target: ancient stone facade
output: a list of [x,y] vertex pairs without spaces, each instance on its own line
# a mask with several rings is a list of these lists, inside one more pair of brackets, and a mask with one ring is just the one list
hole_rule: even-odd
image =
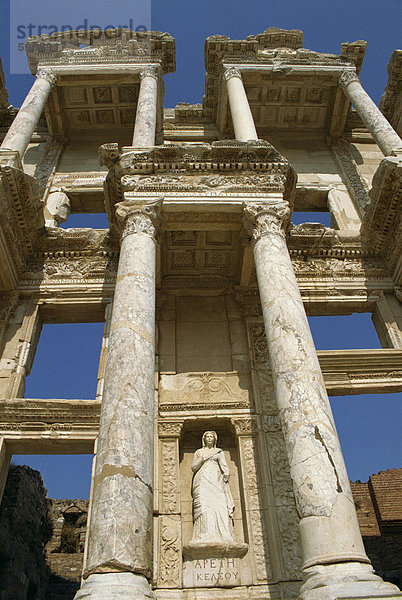
[[[397,133],[369,97],[358,79],[366,42],[344,43],[339,56],[303,49],[302,31],[272,29],[240,41],[214,35],[205,42],[206,86],[202,105],[182,105],[163,111],[163,75],[175,70],[175,44],[168,34],[119,30],[104,36],[85,31],[60,33],[27,40],[27,54],[35,81],[0,147],[1,341],[1,479],[4,483],[11,453],[95,452],[82,587],[75,598],[98,599],[280,599],[322,600],[401,597],[397,589],[374,575],[361,540],[356,512],[327,394],[398,391],[402,384],[400,178],[402,143]],[[92,400],[24,399],[24,383],[32,365],[42,322],[105,320],[97,397]],[[356,312],[371,312],[384,349],[316,352],[305,316]],[[202,455],[218,488],[226,498],[232,532],[194,549],[193,525],[210,533],[204,499],[192,485],[195,454],[204,431],[215,431],[221,455],[210,445]],[[70,212],[107,212],[109,230],[59,228]],[[331,228],[315,223],[290,224],[291,212],[327,210],[331,215]],[[398,96],[393,86],[386,90],[384,112],[393,116]],[[37,129],[42,110],[48,123],[46,134]],[[215,514],[224,514],[217,494]],[[239,548],[221,546],[230,537]]]

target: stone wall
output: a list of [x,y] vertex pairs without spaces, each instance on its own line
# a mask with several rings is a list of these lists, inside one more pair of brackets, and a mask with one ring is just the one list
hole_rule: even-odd
[[371,560],[375,570],[384,579],[402,587],[402,469],[390,469],[371,476],[367,483],[353,482],[351,484],[361,531],[367,554]]
[[44,600],[49,571],[45,558],[45,546],[51,535],[51,525],[48,514],[50,502],[46,497],[46,492],[39,472],[27,467],[11,465],[0,510],[0,600]]

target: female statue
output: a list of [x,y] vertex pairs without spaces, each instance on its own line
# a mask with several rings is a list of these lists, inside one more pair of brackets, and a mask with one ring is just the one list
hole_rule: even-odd
[[198,449],[195,453],[192,465],[192,470],[194,474],[192,487],[194,528],[192,542],[204,542],[223,541],[234,542],[233,523],[234,502],[229,487],[229,471],[224,453],[221,449],[216,447],[217,435],[215,431],[205,431],[202,437],[202,448]]

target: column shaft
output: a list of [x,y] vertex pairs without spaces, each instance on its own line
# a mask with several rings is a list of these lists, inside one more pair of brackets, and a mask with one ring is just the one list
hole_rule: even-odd
[[25,152],[42,113],[47,99],[56,80],[55,75],[48,69],[40,69],[37,74],[36,80],[27,95],[24,101],[8,131],[0,148],[19,152],[21,159]]
[[383,581],[374,574],[364,550],[351,491],[321,371],[298,286],[287,248],[282,226],[289,212],[286,202],[248,204],[245,209],[246,225],[251,231],[254,243],[254,256],[277,404],[286,447],[296,504],[300,520],[299,529],[304,560],[303,569],[304,582],[299,595],[299,600],[336,600],[341,597],[354,598],[381,598],[392,595],[398,596],[396,587]]
[[132,146],[136,147],[150,147],[155,145],[156,117],[157,91],[157,71],[155,67],[145,67],[141,72],[141,78],[140,89],[137,107],[134,131]]
[[237,69],[231,68],[225,71],[224,76],[226,83],[230,108],[236,140],[244,141],[253,140],[258,140],[256,129],[246,93],[244,87],[240,72]]
[[349,483],[320,367],[281,225],[281,219],[286,217],[288,210],[286,202],[276,205],[260,204],[246,206],[246,216],[253,222],[254,255],[276,397],[287,450],[296,502],[301,521],[300,530],[304,556],[304,567],[340,561],[368,561],[364,551]]
[[353,72],[345,71],[340,75],[339,82],[346,95],[357,111],[378,145],[385,156],[395,155],[395,153],[402,153],[402,140],[364,89],[357,75]]
[[[153,414],[154,399],[155,329],[155,221],[159,204],[138,206],[124,201],[117,206],[118,215],[125,219],[112,313],[96,461],[89,532],[87,566],[84,577],[88,577],[87,593],[76,598],[102,598],[91,591],[97,587],[99,579],[103,586],[115,585],[114,597],[141,598],[150,597],[141,590],[136,596],[123,577],[110,579],[111,574],[134,574],[150,578],[152,567],[153,462],[154,431]],[[143,577],[139,585],[146,588],[146,581]]]

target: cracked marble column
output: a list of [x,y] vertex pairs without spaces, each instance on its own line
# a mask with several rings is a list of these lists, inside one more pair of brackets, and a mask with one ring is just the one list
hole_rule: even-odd
[[257,134],[253,118],[246,93],[244,87],[240,70],[233,68],[226,68],[223,75],[226,82],[227,91],[228,95],[230,108],[236,140],[243,141],[254,140],[258,140]]
[[155,344],[155,264],[156,244],[155,233],[160,212],[161,200],[152,203],[125,201],[117,204],[117,215],[122,224],[121,249],[112,312],[95,470],[93,481],[91,515],[88,531],[88,547],[86,568],[83,575],[85,580],[75,599],[106,600],[142,600],[155,597],[148,582],[151,576],[152,562],[153,466],[154,425],[153,421]]
[[364,89],[356,73],[349,71],[343,71],[339,78],[339,84],[369,130],[376,142],[385,156],[400,154],[402,153],[402,140]]
[[299,598],[305,600],[335,600],[340,597],[381,598],[395,594],[396,588],[375,576],[364,550],[348,478],[322,374],[287,247],[284,231],[290,213],[287,202],[274,199],[266,202],[247,203],[244,208],[244,221],[253,243],[254,256],[277,404],[287,452],[298,513],[300,517],[299,529],[303,553],[303,573],[304,581]]
[[56,81],[56,76],[51,69],[45,68],[40,68],[36,75],[36,80],[27,95],[24,101],[8,131],[1,145],[1,149],[10,150],[19,152],[21,160],[27,148],[44,108],[45,104],[50,92]]
[[154,66],[147,66],[142,69],[140,73],[141,82],[137,107],[132,147],[147,147],[154,146],[155,142],[156,120],[157,91],[158,71],[158,67]]

